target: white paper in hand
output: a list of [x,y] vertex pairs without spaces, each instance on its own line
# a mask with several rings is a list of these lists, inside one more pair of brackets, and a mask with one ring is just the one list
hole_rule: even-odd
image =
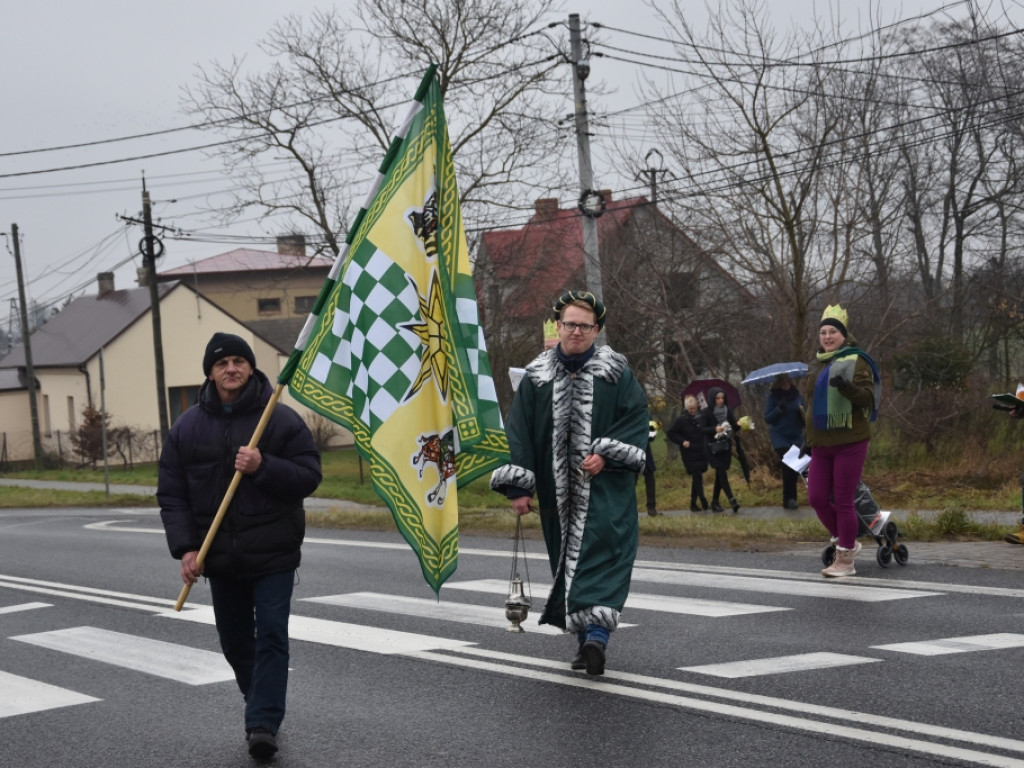
[[794,445],[790,447],[788,451],[783,455],[782,460],[785,464],[798,473],[802,472],[810,462],[811,458],[810,455],[800,456],[800,448]]
[[525,368],[519,368],[509,367],[509,374],[513,390],[516,391],[525,373]]

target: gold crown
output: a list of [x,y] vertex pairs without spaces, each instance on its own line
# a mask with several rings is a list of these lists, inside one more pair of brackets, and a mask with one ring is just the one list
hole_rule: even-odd
[[835,320],[842,324],[843,328],[848,328],[848,312],[838,304],[826,306],[821,317],[821,323],[827,320]]

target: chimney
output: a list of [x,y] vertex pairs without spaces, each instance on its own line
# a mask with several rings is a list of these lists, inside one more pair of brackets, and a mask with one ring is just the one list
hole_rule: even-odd
[[289,235],[281,235],[277,237],[277,249],[279,254],[287,254],[301,257],[305,257],[306,253],[306,249],[305,236],[301,234],[293,234]]
[[102,272],[97,274],[98,288],[98,297],[101,297],[110,292],[115,290],[114,272]]
[[610,203],[613,199],[612,194],[612,190],[608,189],[602,189],[600,191],[606,203]]
[[535,214],[538,219],[551,219],[559,210],[559,202],[557,198],[540,198],[535,201]]

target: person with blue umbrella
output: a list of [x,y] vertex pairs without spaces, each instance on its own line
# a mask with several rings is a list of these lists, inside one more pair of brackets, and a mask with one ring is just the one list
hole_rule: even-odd
[[797,509],[799,505],[797,499],[798,473],[781,460],[791,446],[802,447],[804,442],[804,401],[788,373],[780,373],[775,376],[771,389],[765,403],[764,420],[768,424],[772,446],[779,458],[782,474],[782,486],[783,508],[788,509]]

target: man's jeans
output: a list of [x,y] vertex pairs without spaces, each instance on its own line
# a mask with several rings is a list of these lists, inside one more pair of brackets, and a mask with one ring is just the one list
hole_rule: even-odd
[[221,577],[209,579],[217,628],[224,656],[233,669],[239,687],[245,698],[245,726],[247,731],[260,725],[276,734],[285,715],[286,692],[289,660],[288,621],[295,573],[294,569],[250,580],[237,580]]

